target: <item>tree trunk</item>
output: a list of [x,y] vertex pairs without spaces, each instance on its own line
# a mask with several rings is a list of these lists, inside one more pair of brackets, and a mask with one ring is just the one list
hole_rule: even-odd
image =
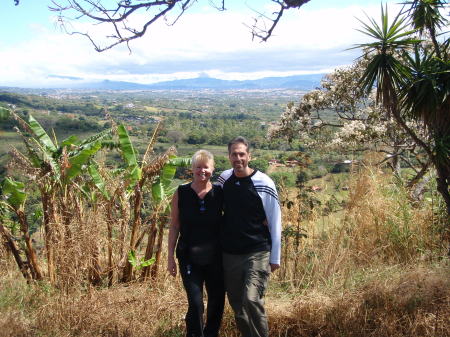
[[5,241],[5,246],[10,250],[13,255],[18,267],[25,279],[29,281],[31,277],[28,271],[28,267],[21,258],[20,253],[12,238],[12,237],[8,230],[1,224],[0,225],[0,232],[2,235]]
[[[435,161],[435,165],[437,172],[437,189],[442,196],[446,205],[447,213],[448,217],[450,217],[450,193],[449,189],[450,179],[450,173],[447,167],[440,162],[439,161]],[[450,226],[448,223],[447,227]]]
[[[136,244],[140,228],[141,222],[141,214],[142,196],[142,192],[141,187],[139,182],[135,188],[135,197],[133,211],[133,219],[132,230],[130,240],[130,250],[136,250]],[[127,259],[122,279],[123,282],[128,282],[132,280],[133,267]]]
[[44,238],[46,250],[47,260],[47,267],[48,277],[51,284],[54,284],[56,279],[55,269],[53,239],[53,235],[52,224],[55,218],[54,215],[54,210],[52,202],[52,197],[41,188],[41,198],[43,207],[44,219],[44,228],[45,234]]
[[151,277],[155,279],[158,273],[158,267],[160,260],[162,249],[162,245],[164,230],[164,222],[160,220],[160,223],[158,227],[158,235],[157,246],[155,263],[152,266],[151,273]]
[[[156,237],[157,232],[156,227],[156,221],[152,221],[151,229],[150,230],[148,234],[148,239],[145,256],[145,260],[150,260],[153,256],[154,249],[154,245]],[[142,271],[142,272],[141,276],[143,280],[147,280],[150,275],[150,271],[152,267],[153,266],[145,266]]]
[[99,250],[96,244],[97,243],[94,243],[94,247],[92,253],[92,263],[90,267],[89,277],[92,285],[97,286],[101,284],[101,267],[99,261]]
[[31,238],[29,234],[29,226],[27,222],[25,214],[20,210],[15,210],[20,222],[21,226],[21,230],[27,247],[26,252],[27,257],[29,258],[30,268],[34,279],[38,280],[42,280],[42,274],[39,267],[37,257],[34,248],[33,249]]
[[425,175],[428,171],[431,164],[431,162],[429,159],[426,163],[422,164],[422,166],[421,170],[417,173],[415,177],[414,177],[408,182],[407,187],[413,189],[415,185],[419,183],[419,182]]
[[423,199],[424,188],[429,181],[431,177],[430,176],[426,176],[423,180],[415,184],[414,185],[410,193],[410,196],[413,201],[418,202],[422,201]]
[[122,272],[123,274],[128,258],[127,253],[127,249],[128,245],[126,242],[127,237],[129,228],[128,224],[128,220],[130,216],[128,212],[128,208],[124,204],[124,199],[122,195],[119,201],[120,201],[120,207],[119,226],[120,230],[119,239],[119,245],[118,254],[119,258],[117,264],[118,268],[123,269]]
[[108,287],[111,287],[113,283],[113,261],[112,257],[113,253],[113,245],[112,241],[113,237],[112,231],[113,225],[113,218],[112,211],[114,200],[115,199],[111,199],[108,203],[106,207],[107,219],[108,241],[107,245],[108,257]]

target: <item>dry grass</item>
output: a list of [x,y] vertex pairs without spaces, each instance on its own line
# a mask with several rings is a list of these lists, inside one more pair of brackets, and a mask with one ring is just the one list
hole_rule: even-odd
[[290,286],[308,288],[325,284],[344,285],[355,271],[379,266],[414,263],[418,260],[427,259],[431,261],[445,255],[445,244],[442,239],[443,224],[433,222],[432,209],[429,205],[412,206],[409,200],[407,191],[390,176],[375,168],[364,168],[352,176],[349,182],[350,192],[343,211],[337,216],[322,216],[320,207],[315,207],[305,217],[304,210],[309,207],[309,199],[291,200],[290,207],[283,210],[283,223],[291,225],[294,229],[300,228],[302,233],[307,233],[307,238],[296,239],[295,232],[283,237],[283,254],[286,258],[284,262],[284,267],[278,279],[287,282]]
[[[376,337],[445,337],[450,336],[450,268],[442,243],[439,225],[433,222],[429,205],[411,206],[406,192],[380,171],[371,167],[351,176],[349,197],[343,214],[334,222],[332,216],[322,217],[318,211],[303,214],[304,200],[291,200],[290,208],[283,209],[284,223],[297,224],[308,233],[308,238],[285,237],[283,269],[272,277],[266,300],[270,327],[270,336]],[[62,264],[67,264],[67,269],[59,271],[71,286],[53,287],[44,282],[27,285],[4,250],[0,247],[0,336],[68,336],[155,337],[184,336],[184,315],[187,305],[185,296],[179,277],[174,279],[163,273],[148,281],[123,284],[116,283],[111,287],[92,287],[82,276],[92,264],[92,257],[97,246],[104,246],[105,220],[88,212],[86,220],[72,236],[71,246],[63,252],[63,245],[58,248]],[[222,337],[238,337],[232,314],[227,305],[221,332]],[[99,250],[99,259],[103,266],[106,252]]]
[[[273,289],[268,293],[267,304],[271,336],[375,336],[379,337],[406,336],[425,336],[446,337],[450,331],[450,289],[448,264],[433,267],[423,266],[396,267],[389,270],[373,270],[355,286],[339,291],[335,289],[315,288],[287,298]],[[68,296],[40,285],[30,289],[24,285],[12,284],[14,280],[2,281],[2,297],[8,288],[9,297],[0,320],[0,336],[137,336],[183,336],[183,317],[187,304],[180,282],[161,278],[155,285],[138,283],[117,286],[109,289],[91,289]],[[237,337],[232,315],[228,306],[224,319],[221,335],[225,337]]]

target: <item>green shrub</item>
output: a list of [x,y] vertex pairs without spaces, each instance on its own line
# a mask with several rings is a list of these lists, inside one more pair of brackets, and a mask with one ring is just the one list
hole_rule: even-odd
[[278,172],[274,172],[270,174],[271,179],[272,178],[276,185],[277,189],[280,189],[280,187],[294,187],[296,182],[296,175],[293,173],[284,171],[280,171]]
[[267,160],[260,158],[252,160],[249,163],[249,167],[253,168],[265,173],[267,170],[269,165]]

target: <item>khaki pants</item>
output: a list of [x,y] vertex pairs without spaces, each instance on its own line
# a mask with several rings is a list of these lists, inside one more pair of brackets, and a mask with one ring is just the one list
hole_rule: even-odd
[[270,272],[269,261],[269,252],[265,251],[255,253],[236,255],[223,253],[223,261],[225,284],[228,300],[234,312],[237,326],[243,337],[268,337],[268,327],[267,318],[264,307],[264,297]]

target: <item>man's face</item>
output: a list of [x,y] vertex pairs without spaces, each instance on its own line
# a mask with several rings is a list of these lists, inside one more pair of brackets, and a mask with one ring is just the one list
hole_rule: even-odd
[[236,175],[247,175],[249,167],[248,168],[248,163],[250,159],[250,153],[247,152],[247,148],[244,144],[240,143],[236,143],[231,146],[229,154],[229,159],[232,166]]

